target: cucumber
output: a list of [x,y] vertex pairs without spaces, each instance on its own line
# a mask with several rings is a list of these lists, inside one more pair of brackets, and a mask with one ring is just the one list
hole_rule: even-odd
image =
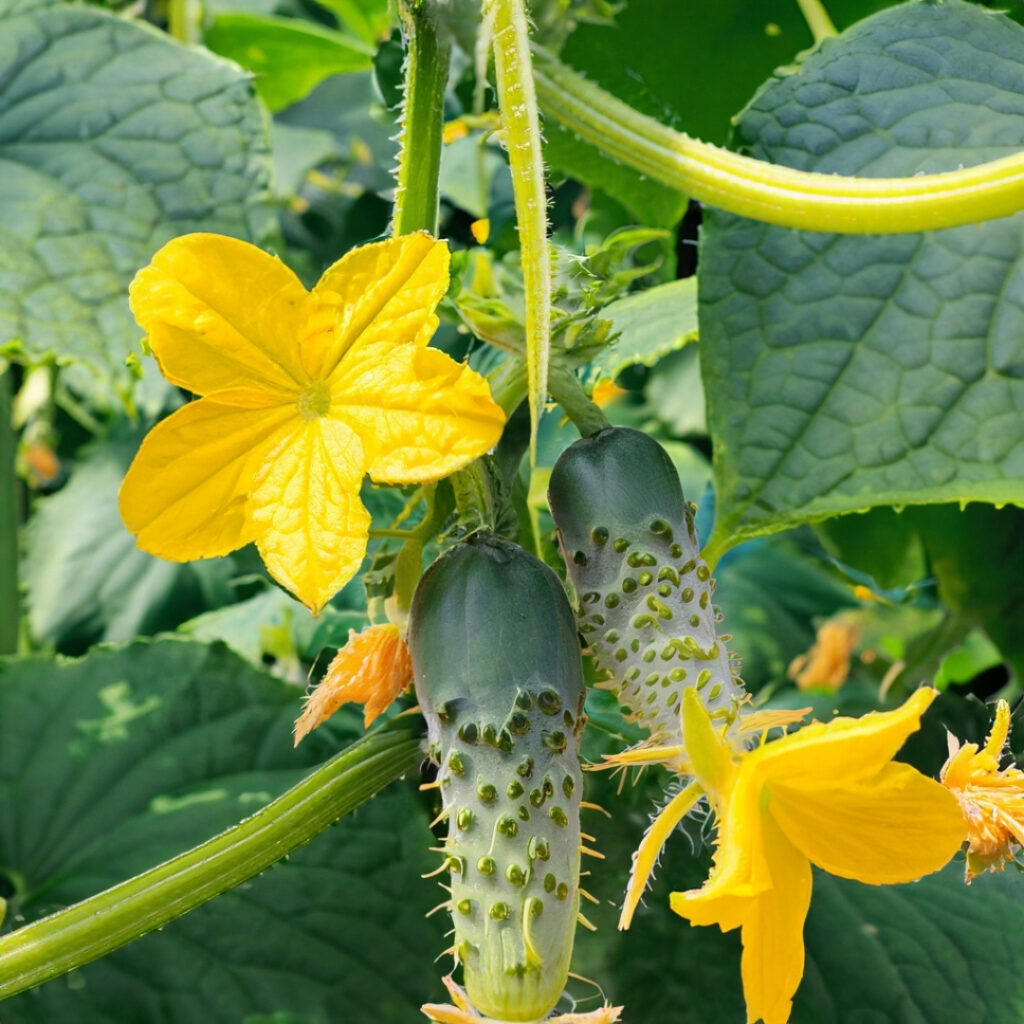
[[509,1022],[539,1021],[553,1008],[566,985],[579,906],[581,772],[578,759],[584,688],[576,624],[561,582],[548,567],[515,545],[487,532],[478,532],[440,557],[422,578],[412,604],[409,637],[418,700],[427,721],[430,756],[439,766],[439,783],[449,830],[444,850],[450,874],[455,957],[463,966],[465,989],[474,1007],[486,1016]]
[[578,624],[599,669],[602,686],[613,691],[635,720],[651,734],[647,745],[679,748],[680,752],[666,763],[680,771],[685,766],[680,711],[682,691],[695,687],[711,715],[733,732],[747,696],[741,682],[734,677],[726,645],[717,632],[718,615],[711,602],[715,582],[700,554],[691,505],[685,501],[676,469],[660,444],[640,431],[615,427],[576,442],[561,455],[552,472],[548,496],[570,582],[576,591]]

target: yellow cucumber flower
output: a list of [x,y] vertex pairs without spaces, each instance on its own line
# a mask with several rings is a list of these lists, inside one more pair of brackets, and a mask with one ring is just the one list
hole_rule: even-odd
[[201,396],[158,424],[146,437],[121,487],[120,506],[123,520],[143,550],[175,562],[222,555],[255,541],[271,575],[316,613],[357,572],[366,550],[370,518],[358,495],[364,474],[384,483],[405,484],[435,480],[452,473],[495,445],[506,418],[480,375],[427,345],[438,323],[434,310],[447,289],[449,256],[446,244],[420,233],[362,246],[330,266],[310,293],[281,261],[246,242],[211,234],[191,234],[171,240],[136,277],[130,289],[131,306],[166,379]]
[[742,976],[749,1023],[786,1024],[804,968],[803,927],[811,896],[812,863],[835,875],[877,885],[913,881],[946,865],[964,840],[966,829],[955,799],[942,785],[907,765],[891,761],[937,693],[930,689],[917,690],[899,710],[812,724],[739,756],[707,713],[695,689],[685,691],[682,715],[686,745],[698,783],[707,795],[718,818],[718,841],[713,870],[702,889],[671,895],[671,908],[695,925],[718,924],[723,931],[742,928]]
[[987,742],[980,750],[977,744],[961,744],[949,736],[950,756],[941,772],[941,781],[957,798],[967,824],[969,844],[966,861],[966,882],[986,870],[998,871],[1024,847],[1024,772],[1012,763],[1000,771],[999,765],[1010,729],[1010,710],[1006,700],[1000,700]]

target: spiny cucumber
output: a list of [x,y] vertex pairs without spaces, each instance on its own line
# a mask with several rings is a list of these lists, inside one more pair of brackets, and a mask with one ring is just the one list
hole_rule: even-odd
[[451,910],[455,928],[454,953],[463,966],[465,989],[475,1008],[488,1017],[510,1022],[539,1021],[554,1007],[566,984],[578,912],[580,844],[579,811],[582,782],[578,759],[584,689],[576,625],[561,583],[550,569],[515,545],[482,531],[448,551],[423,575],[412,605],[409,637],[418,699],[427,721],[430,753],[437,765],[448,834],[444,849],[451,876]]
[[[683,747],[679,702],[684,688],[695,687],[712,716],[733,727],[747,694],[733,674],[729,654],[717,630],[717,614],[711,603],[714,586],[707,564],[700,557],[692,506],[685,501],[676,470],[664,449],[645,433],[627,428],[609,428],[573,444],[560,456],[550,479],[549,500],[569,578],[577,593],[578,628],[587,640],[603,682],[650,734],[650,746]],[[679,770],[686,761],[681,755],[668,763]]]

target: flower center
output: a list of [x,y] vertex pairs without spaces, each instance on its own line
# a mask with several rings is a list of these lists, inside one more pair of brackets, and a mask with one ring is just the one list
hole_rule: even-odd
[[326,415],[330,406],[330,394],[327,384],[322,381],[315,381],[306,386],[298,396],[298,408],[300,416],[307,421]]

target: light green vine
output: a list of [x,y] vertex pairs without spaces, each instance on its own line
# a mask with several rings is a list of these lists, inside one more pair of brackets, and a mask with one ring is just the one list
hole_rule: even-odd
[[378,731],[355,743],[249,818],[199,846],[114,887],[0,938],[0,1001],[88,963],[160,927],[262,871],[310,839],[416,765],[422,755],[418,737],[407,729]]
[[720,209],[785,227],[826,232],[896,234],[949,227],[1008,216],[1024,208],[1024,152],[958,171],[905,178],[860,178],[802,172],[756,160],[692,139],[638,112],[549,55],[538,51],[535,72],[537,96],[545,113],[607,155],[649,177]]
[[451,42],[447,31],[438,23],[435,5],[424,0],[402,0],[400,5],[406,48],[404,71],[404,99],[393,225],[393,234],[398,235],[424,230],[436,235],[438,227],[438,187],[442,142],[444,97],[450,64]]
[[537,427],[547,398],[547,389],[551,317],[551,267],[548,243],[545,183],[539,120],[524,0],[483,0],[484,31],[492,39],[498,100],[512,175],[525,293],[525,320],[528,388],[531,423],[531,461],[535,460]]

